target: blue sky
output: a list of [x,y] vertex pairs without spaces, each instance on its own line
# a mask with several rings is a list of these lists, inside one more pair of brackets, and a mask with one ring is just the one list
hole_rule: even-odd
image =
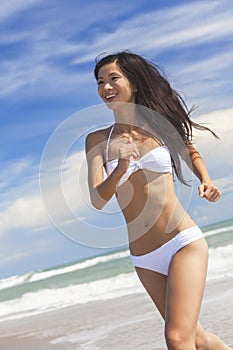
[[[0,278],[61,264],[105,251],[95,247],[104,247],[107,238],[106,247],[120,246],[124,239],[125,232],[115,232],[110,225],[116,224],[123,225],[119,216],[111,214],[117,210],[114,200],[103,213],[98,213],[89,207],[85,185],[85,164],[83,152],[83,134],[98,124],[112,123],[111,117],[100,104],[93,73],[95,57],[100,53],[128,49],[140,54],[164,68],[171,83],[182,95],[190,108],[194,103],[198,108],[193,115],[193,120],[208,123],[222,138],[217,142],[209,134],[198,133],[196,144],[205,160],[211,175],[223,193],[222,200],[213,205],[197,198],[197,183],[195,179],[189,211],[199,225],[205,225],[232,217],[233,185],[232,142],[233,93],[232,82],[233,60],[233,4],[231,0],[207,1],[119,1],[115,2],[70,0],[64,1],[46,0],[2,0],[0,10],[0,101],[1,107],[0,124],[0,250]],[[54,181],[51,164],[63,146],[68,147],[65,162],[64,187],[73,216],[66,217],[65,210],[56,197],[55,181],[51,186],[46,185],[46,196],[51,197],[49,219],[40,193],[39,172],[42,153],[46,156],[49,179]],[[63,137],[66,127],[71,127],[67,135],[70,145],[65,145]],[[52,140],[57,141],[57,153],[45,153],[52,150]],[[109,228],[114,236],[114,245],[107,235]],[[93,223],[98,226],[94,239]],[[80,176],[77,184],[77,171]],[[74,191],[76,185],[80,191]],[[80,219],[75,221],[75,215]]]

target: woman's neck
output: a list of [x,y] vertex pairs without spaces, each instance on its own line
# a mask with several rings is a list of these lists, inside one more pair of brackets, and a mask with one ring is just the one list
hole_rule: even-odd
[[127,103],[128,104],[123,104],[121,105],[113,111],[114,113],[115,124],[115,129],[119,132],[127,132],[129,133],[134,130],[137,129],[143,125],[143,123],[140,117],[136,111],[135,104],[131,104]]

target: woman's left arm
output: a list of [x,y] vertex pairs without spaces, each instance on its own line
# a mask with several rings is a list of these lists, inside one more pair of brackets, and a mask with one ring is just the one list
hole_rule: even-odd
[[202,198],[206,198],[207,200],[211,202],[215,202],[221,197],[221,193],[219,189],[214,185],[213,181],[210,177],[208,171],[204,162],[201,156],[191,143],[190,142],[187,146],[188,153],[191,160],[193,173],[197,176],[201,183],[201,184],[198,188],[199,192],[199,196]]

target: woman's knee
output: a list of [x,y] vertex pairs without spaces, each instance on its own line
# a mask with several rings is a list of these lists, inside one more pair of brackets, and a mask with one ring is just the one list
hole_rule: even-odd
[[198,331],[195,336],[186,331],[188,330],[181,329],[167,325],[165,325],[165,337],[167,345],[169,350],[186,350],[188,346],[189,347],[193,347],[195,343],[195,348],[198,350],[209,350],[209,345],[207,333],[203,330],[200,332]]
[[199,350],[208,350],[209,348],[208,342],[208,338],[207,334],[204,330],[201,332],[197,332],[195,340],[196,349]]
[[165,337],[167,346],[169,350],[186,350],[189,348],[195,348],[195,336],[191,334],[190,334],[183,329],[178,328],[167,325],[165,327]]

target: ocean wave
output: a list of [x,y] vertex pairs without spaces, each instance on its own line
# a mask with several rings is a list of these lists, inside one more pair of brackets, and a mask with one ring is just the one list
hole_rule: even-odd
[[206,237],[219,234],[221,233],[225,233],[228,232],[233,231],[233,226],[226,226],[228,227],[216,228],[218,229],[209,230],[205,232],[204,233],[205,237]]
[[18,275],[7,278],[0,280],[0,290],[2,290],[16,286],[26,283],[34,282],[44,280],[53,277],[84,269],[98,265],[98,264],[116,260],[129,256],[129,251],[123,251],[125,252],[120,252],[88,259],[87,260],[63,267],[60,267],[50,270],[38,272],[32,272],[25,274],[21,276]]
[[44,289],[36,292],[26,293],[20,298],[0,303],[0,322],[13,319],[18,319],[42,313],[48,311],[73,305],[86,303],[92,301],[112,299],[121,296],[143,292],[144,290],[137,278],[135,273],[128,273],[105,279],[77,285],[72,285],[68,287],[56,289]]
[[16,286],[24,283],[30,280],[30,279],[33,274],[34,273],[27,273],[23,275],[16,275],[3,279],[0,280],[0,290],[2,290]]
[[[52,310],[79,304],[87,303],[93,301],[111,299],[126,295],[145,292],[137,277],[135,272],[122,273],[112,277],[80,284],[72,285],[63,288],[51,289],[46,288],[23,294],[20,298],[5,301],[0,303],[0,319],[3,321],[22,318]],[[209,263],[207,280],[233,277],[232,264],[233,266],[233,244],[209,249]],[[115,260],[127,256],[128,252],[121,252],[123,253],[112,254],[108,256],[102,257],[104,260],[98,258],[94,259],[93,263],[99,261],[105,261],[110,259],[114,256]]]
[[[5,289],[10,288],[21,285],[27,283],[35,282],[45,280],[57,276],[61,275],[66,274],[91,267],[93,267],[99,264],[107,262],[121,259],[129,256],[129,251],[127,250],[122,252],[112,253],[104,256],[100,256],[92,258],[65,266],[62,267],[60,266],[56,268],[44,271],[32,272],[27,273],[23,275],[17,275],[7,278],[0,280],[0,291]],[[212,236],[228,232],[233,231],[233,226],[224,227],[215,229],[204,232],[205,237]]]
[[233,272],[232,268],[233,264],[233,244],[231,244],[226,246],[209,249],[209,262],[207,280],[214,279],[230,277],[233,277]]

